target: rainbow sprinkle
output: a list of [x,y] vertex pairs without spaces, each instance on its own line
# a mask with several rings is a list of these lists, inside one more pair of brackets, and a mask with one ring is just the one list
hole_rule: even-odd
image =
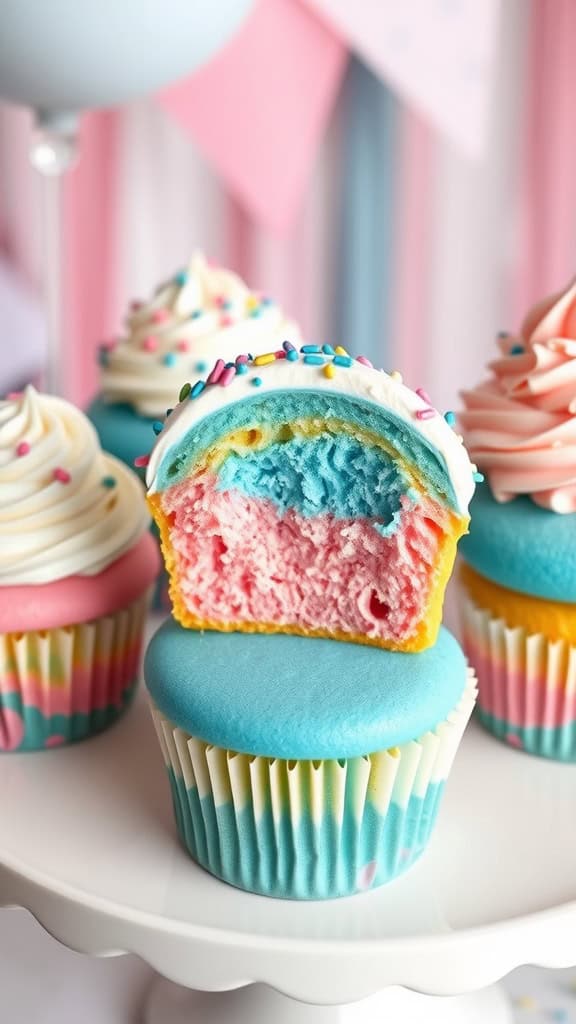
[[[220,377],[218,382],[220,386],[225,387],[229,385],[232,381],[236,374],[236,368],[235,364],[231,364],[226,366]],[[195,397],[193,393],[192,391],[192,397]]]
[[17,456],[21,457],[27,455],[30,451],[30,444],[25,441],[21,441],[16,448],[16,452]]
[[152,428],[155,434],[159,435],[163,429],[163,423],[160,421],[154,421],[152,425]]
[[70,473],[66,470],[60,467],[56,467],[53,472],[53,478],[57,481],[66,484],[70,483],[71,479]]
[[218,382],[224,370],[225,366],[224,361],[220,358],[216,360],[213,368],[208,377],[206,383],[210,385]]
[[113,489],[116,485],[117,482],[115,477],[111,476],[106,476],[101,479],[101,485],[108,489]]

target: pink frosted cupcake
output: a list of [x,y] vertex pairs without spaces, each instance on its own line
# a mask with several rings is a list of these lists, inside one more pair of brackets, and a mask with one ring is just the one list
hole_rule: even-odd
[[537,755],[576,763],[576,285],[574,281],[564,290],[542,301],[529,312],[518,336],[504,335],[499,338],[500,355],[489,365],[489,377],[464,395],[465,410],[460,418],[468,450],[487,480],[478,488],[471,505],[471,529],[462,544],[462,603],[465,650],[479,677],[478,715],[486,728],[512,746]]
[[128,705],[136,683],[149,591],[158,571],[158,551],[148,530],[149,520],[138,477],[117,460],[101,451],[94,428],[82,413],[62,399],[38,394],[31,386],[21,395],[12,395],[0,404],[0,751],[37,750],[83,739],[109,726]]

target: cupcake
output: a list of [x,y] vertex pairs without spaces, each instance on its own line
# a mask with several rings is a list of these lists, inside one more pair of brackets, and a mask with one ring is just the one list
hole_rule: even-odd
[[295,348],[288,343],[281,350],[227,365],[219,359],[207,378],[183,389],[184,399],[167,419],[148,465],[149,501],[161,530],[175,619],[168,620],[151,642],[145,660],[145,678],[170,783],[177,830],[191,857],[219,878],[246,890],[283,898],[316,899],[348,895],[386,883],[413,864],[428,844],[452,761],[474,703],[476,682],[456,641],[440,624],[442,601],[458,538],[468,525],[467,507],[474,488],[473,469],[459,440],[423,393],[413,394],[397,379],[328,346]]
[[169,618],[150,643],[145,660],[145,677],[151,700],[153,717],[168,774],[177,829],[185,849],[199,865],[231,885],[268,896],[293,899],[323,899],[349,895],[383,885],[415,864],[430,840],[453,759],[474,704],[476,684],[458,644],[447,630],[441,629],[435,645],[418,654],[404,654],[356,644],[298,636],[203,632],[185,629]]
[[[116,341],[105,344],[100,348],[101,392],[88,409],[88,415],[97,429],[102,447],[132,467],[139,464],[141,454],[149,451],[154,431],[158,431],[167,412],[177,403],[182,382],[188,375],[193,379],[206,374],[217,352],[225,361],[234,360],[238,352],[257,353],[272,344],[278,349],[286,338],[299,339],[299,331],[294,323],[287,320],[279,306],[268,298],[252,291],[231,271],[210,266],[202,254],[196,253],[187,267],[159,286],[149,302],[133,302],[127,315],[125,335]],[[159,608],[163,603],[166,582],[160,584],[155,603]]]
[[472,528],[462,545],[463,628],[465,649],[479,676],[479,718],[492,733],[514,747],[555,760],[576,762],[576,407],[576,284],[544,300],[529,313],[518,336],[499,335],[500,356],[489,365],[490,378],[464,395],[465,410],[460,417],[469,452],[487,478],[472,502]]
[[468,527],[467,506],[475,484],[467,453],[446,421],[431,407],[427,395],[412,392],[396,379],[329,346],[304,345],[299,352],[288,341],[281,351],[228,365],[220,358],[206,379],[182,388],[183,400],[166,420],[148,467],[149,503],[160,530],[175,617],[184,627],[261,632],[285,632],[373,644],[398,650],[417,651],[434,643],[440,623],[445,586],[452,570],[458,539]]
[[139,479],[120,462],[101,451],[95,430],[83,414],[62,399],[40,394],[30,387],[0,403],[0,751],[37,750],[87,738],[111,724],[128,706],[136,684],[149,592],[160,566],[156,546],[149,532],[149,519]]
[[132,467],[138,456],[149,450],[152,431],[161,425],[167,410],[176,405],[183,380],[204,375],[219,353],[225,361],[234,360],[238,352],[257,353],[273,343],[278,349],[286,338],[299,338],[298,329],[270,299],[252,291],[232,271],[210,266],[202,254],[196,253],[187,267],[159,286],[149,302],[133,302],[127,315],[125,335],[100,347],[101,391],[87,412],[98,432],[102,447]]

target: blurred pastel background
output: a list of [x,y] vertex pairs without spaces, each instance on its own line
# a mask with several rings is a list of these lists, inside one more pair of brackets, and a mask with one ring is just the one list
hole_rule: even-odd
[[[71,397],[84,404],[96,389],[96,345],[119,331],[124,307],[186,262],[196,246],[278,299],[301,323],[309,340],[342,343],[387,369],[401,368],[409,385],[427,387],[439,407],[453,405],[458,389],[477,379],[499,328],[515,328],[528,303],[569,280],[576,261],[576,218],[571,197],[576,174],[576,135],[574,128],[576,5],[572,0],[405,0],[404,4],[378,4],[370,0],[259,0],[238,34],[218,56],[185,81],[148,100],[83,117],[80,162],[66,179],[64,211],[65,328],[63,342]],[[0,105],[0,389],[17,386],[38,370],[42,360],[42,321],[39,297],[43,270],[39,227],[39,179],[28,163],[31,115],[14,107]]]
[[[69,397],[85,405],[97,388],[96,351],[99,342],[118,333],[126,305],[186,263],[197,246],[279,300],[311,341],[341,343],[387,369],[400,368],[408,384],[427,388],[439,408],[454,406],[459,389],[478,380],[499,329],[515,329],[530,302],[568,282],[576,267],[576,133],[574,129],[576,4],[571,0],[257,0],[247,21],[224,51],[189,78],[157,96],[113,110],[87,114],[82,121],[81,160],[64,183],[64,325],[62,343]],[[41,181],[27,159],[33,127],[31,113],[0,103],[0,393],[15,388],[39,374],[45,354],[41,286],[45,270],[40,231]],[[133,983],[111,961],[94,964],[56,946],[17,910],[0,935],[0,972],[5,998],[24,1006],[29,1023],[67,1020],[55,971],[84,985],[108,1000],[101,1019],[119,1020],[111,1001]],[[507,980],[519,1021],[576,1020],[574,976],[520,971]],[[134,992],[148,980],[145,966],[134,962]],[[42,964],[44,983],[31,988],[27,977]],[[53,987],[49,1010],[39,996],[50,983]]]

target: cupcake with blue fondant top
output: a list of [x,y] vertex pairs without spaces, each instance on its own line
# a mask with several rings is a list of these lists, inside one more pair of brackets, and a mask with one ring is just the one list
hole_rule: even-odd
[[380,886],[408,869],[420,857],[430,839],[451,765],[474,703],[475,683],[459,645],[447,630],[442,629],[434,646],[419,654],[403,654],[355,644],[299,636],[196,632],[168,620],[151,642],[146,656],[145,676],[152,702],[153,716],[168,773],[177,828],[185,848],[199,865],[232,885],[269,896],[294,899],[322,899],[348,895]]
[[543,756],[569,761],[576,761],[576,311],[576,283],[538,304],[528,315],[519,336],[501,335],[498,340],[501,355],[490,366],[490,378],[464,395],[465,409],[460,420],[471,455],[487,478],[473,499],[471,533],[463,540],[464,646],[479,675],[479,717],[490,731],[513,746]]
[[150,459],[147,478],[150,504],[161,530],[175,616],[154,637],[146,654],[145,677],[170,782],[178,833],[192,857],[213,874],[241,888],[277,897],[308,899],[342,896],[384,884],[416,861],[429,841],[447,774],[474,702],[475,682],[457,642],[439,625],[443,598],[459,535],[466,529],[475,473],[460,441],[423,392],[413,394],[397,378],[328,345],[297,348],[290,344],[252,359],[242,355],[229,366],[219,359],[206,377],[184,386],[182,401],[166,421]]

